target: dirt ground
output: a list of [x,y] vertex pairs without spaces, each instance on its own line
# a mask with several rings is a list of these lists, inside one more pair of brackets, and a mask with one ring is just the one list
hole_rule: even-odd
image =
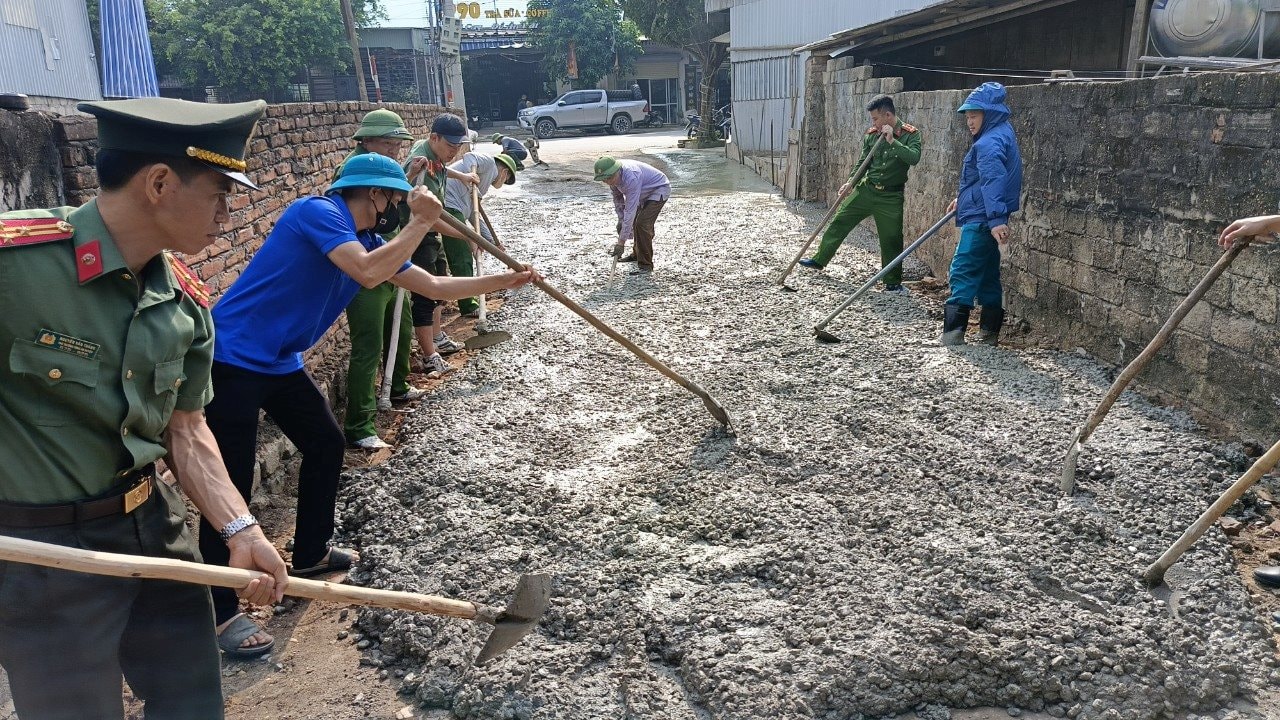
[[[876,269],[870,233],[860,227],[824,274],[797,270],[797,293],[780,292],[771,281],[822,215],[820,207],[787,205],[763,183],[712,151],[676,151],[673,134],[552,140],[542,146],[553,167],[529,171],[485,204],[513,255],[535,262],[553,284],[718,398],[735,419],[731,431],[718,427],[698,401],[532,287],[511,294],[491,323],[516,338],[474,356],[410,413],[386,418],[398,447],[371,460],[353,454],[339,496],[339,538],[364,554],[350,581],[502,605],[523,571],[554,575],[552,603],[541,628],[488,666],[472,667],[484,627],[403,613],[292,602],[268,620],[278,648],[268,660],[225,666],[229,718],[559,718],[574,719],[901,718],[991,720],[998,717],[1121,719],[1280,718],[1271,612],[1280,610],[1276,595],[1247,580],[1253,566],[1280,557],[1274,478],[1230,511],[1244,525],[1234,538],[1214,529],[1169,574],[1170,593],[1151,593],[1138,576],[1247,465],[1255,449],[1213,435],[1190,416],[1126,394],[1081,456],[1077,496],[1062,500],[1056,482],[1067,439],[1100,398],[1114,371],[1022,329],[1003,348],[937,346],[942,288],[909,263],[910,297],[871,293],[829,326],[845,343],[817,345],[809,328]],[[613,214],[603,185],[589,181],[590,162],[603,151],[643,159],[667,169],[677,189],[658,223],[657,270],[650,276],[610,270]],[[267,514],[272,535],[283,545],[290,517],[281,509]]]

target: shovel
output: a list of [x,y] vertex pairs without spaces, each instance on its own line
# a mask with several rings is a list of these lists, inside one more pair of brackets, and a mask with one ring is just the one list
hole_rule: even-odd
[[1264,475],[1272,470],[1280,460],[1280,440],[1262,456],[1205,511],[1161,557],[1145,570],[1143,577],[1149,587],[1155,587],[1163,583],[1165,573],[1212,525],[1228,509],[1253,485]]
[[1079,452],[1121,394],[1135,377],[1146,367],[1157,352],[1163,347],[1182,320],[1207,292],[1218,278],[1249,243],[1248,237],[1235,242],[1218,260],[1191,292],[1179,305],[1150,342],[1116,378],[1099,405],[1085,423],[1077,431],[1072,439],[1066,454],[1060,478],[1060,488],[1067,497],[1073,494]]
[[[494,628],[476,658],[475,664],[482,664],[510,648],[533,629],[545,612],[550,593],[550,576],[546,574],[526,574],[519,578],[514,596],[505,610],[470,602],[414,593],[366,588],[290,577],[284,592],[291,596],[343,603],[406,610],[493,624]],[[0,560],[113,577],[156,579],[239,589],[265,573],[173,559],[90,551],[0,535]]]
[[839,194],[832,205],[815,230],[793,259],[781,273],[776,282],[783,290],[797,292],[796,288],[791,287],[786,284],[789,275],[816,238],[826,226],[840,206],[844,199],[849,195],[862,179],[876,151],[884,141],[883,136],[879,136],[870,151],[855,171],[848,184],[849,190]]
[[[702,400],[706,409],[719,423],[727,428],[731,427],[731,420],[726,410],[704,389],[674,371],[545,281],[538,278],[534,284],[556,300],[581,317],[594,327],[620,344],[656,370]],[[525,271],[524,267],[504,251],[489,242],[452,216],[444,212],[440,218],[462,237],[467,238],[514,270]]]
[[[481,294],[479,298],[478,317],[475,327],[477,334],[464,342],[464,347],[468,350],[477,350],[493,346],[512,339],[509,333],[502,331],[490,331],[487,322],[487,303],[485,294]],[[475,232],[480,234],[481,207],[477,188],[472,185],[472,220]],[[477,246],[473,251],[475,276],[480,276],[482,255]],[[488,222],[487,216],[483,219]]]
[[826,326],[861,296],[901,263],[924,243],[955,217],[956,213],[953,209],[947,213],[878,273],[861,286],[829,315],[812,329],[818,340],[831,343],[842,342],[839,337],[825,330]]

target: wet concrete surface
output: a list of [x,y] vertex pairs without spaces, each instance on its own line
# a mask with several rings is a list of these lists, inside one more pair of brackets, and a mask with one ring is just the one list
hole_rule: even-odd
[[878,268],[866,229],[858,229],[826,273],[798,272],[798,293],[782,293],[771,282],[821,216],[821,207],[789,208],[768,186],[714,152],[632,147],[622,154],[663,163],[678,189],[659,220],[653,275],[609,273],[615,219],[603,185],[589,181],[594,149],[574,155],[565,141],[549,169],[527,170],[518,185],[493,194],[485,206],[513,255],[535,262],[552,283],[721,400],[735,418],[735,433],[723,432],[693,397],[532,287],[513,293],[490,324],[516,338],[489,350],[418,407],[401,432],[410,439],[388,464],[345,477],[339,501],[340,531],[363,552],[352,582],[502,604],[522,572],[553,573],[553,597],[544,624],[520,644],[484,668],[469,665],[487,632],[478,625],[399,612],[363,610],[360,625],[374,642],[365,661],[406,670],[399,690],[439,718],[875,718],[913,712],[920,719],[1011,716],[1111,719],[1266,717],[1275,710],[1252,702],[1279,676],[1271,640],[1235,571],[1228,544],[1216,528],[1185,556],[1170,580],[1179,594],[1177,612],[1142,585],[1139,575],[1233,478],[1245,461],[1239,447],[1209,438],[1188,416],[1125,395],[1083,452],[1077,497],[1061,500],[1056,479],[1068,438],[1104,393],[1112,372],[1087,357],[1048,350],[937,346],[941,308],[923,292],[905,297],[872,292],[831,325],[847,342],[819,346],[809,328]]

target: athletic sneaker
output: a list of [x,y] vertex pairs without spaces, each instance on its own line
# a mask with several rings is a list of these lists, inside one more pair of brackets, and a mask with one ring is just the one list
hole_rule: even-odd
[[810,258],[802,259],[798,264],[803,267],[820,270],[824,268],[825,266],[821,264]]
[[884,292],[902,295],[909,295],[910,291],[901,284],[897,284],[893,285],[885,285]]
[[428,357],[425,363],[425,369],[430,377],[440,377],[456,369],[445,361],[438,352]]
[[404,403],[419,400],[427,394],[425,390],[409,386],[407,391],[404,393],[392,395],[390,399],[394,403]]
[[464,349],[463,345],[456,342],[449,338],[446,333],[441,333],[434,338],[438,353],[445,355],[456,353]]
[[355,447],[366,450],[374,450],[393,447],[382,440],[376,435],[365,437],[350,443]]

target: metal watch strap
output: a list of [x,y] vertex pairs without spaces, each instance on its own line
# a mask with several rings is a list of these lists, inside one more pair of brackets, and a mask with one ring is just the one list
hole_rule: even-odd
[[223,540],[228,540],[237,533],[251,526],[259,524],[258,520],[251,514],[245,514],[234,519],[222,527],[220,533]]

